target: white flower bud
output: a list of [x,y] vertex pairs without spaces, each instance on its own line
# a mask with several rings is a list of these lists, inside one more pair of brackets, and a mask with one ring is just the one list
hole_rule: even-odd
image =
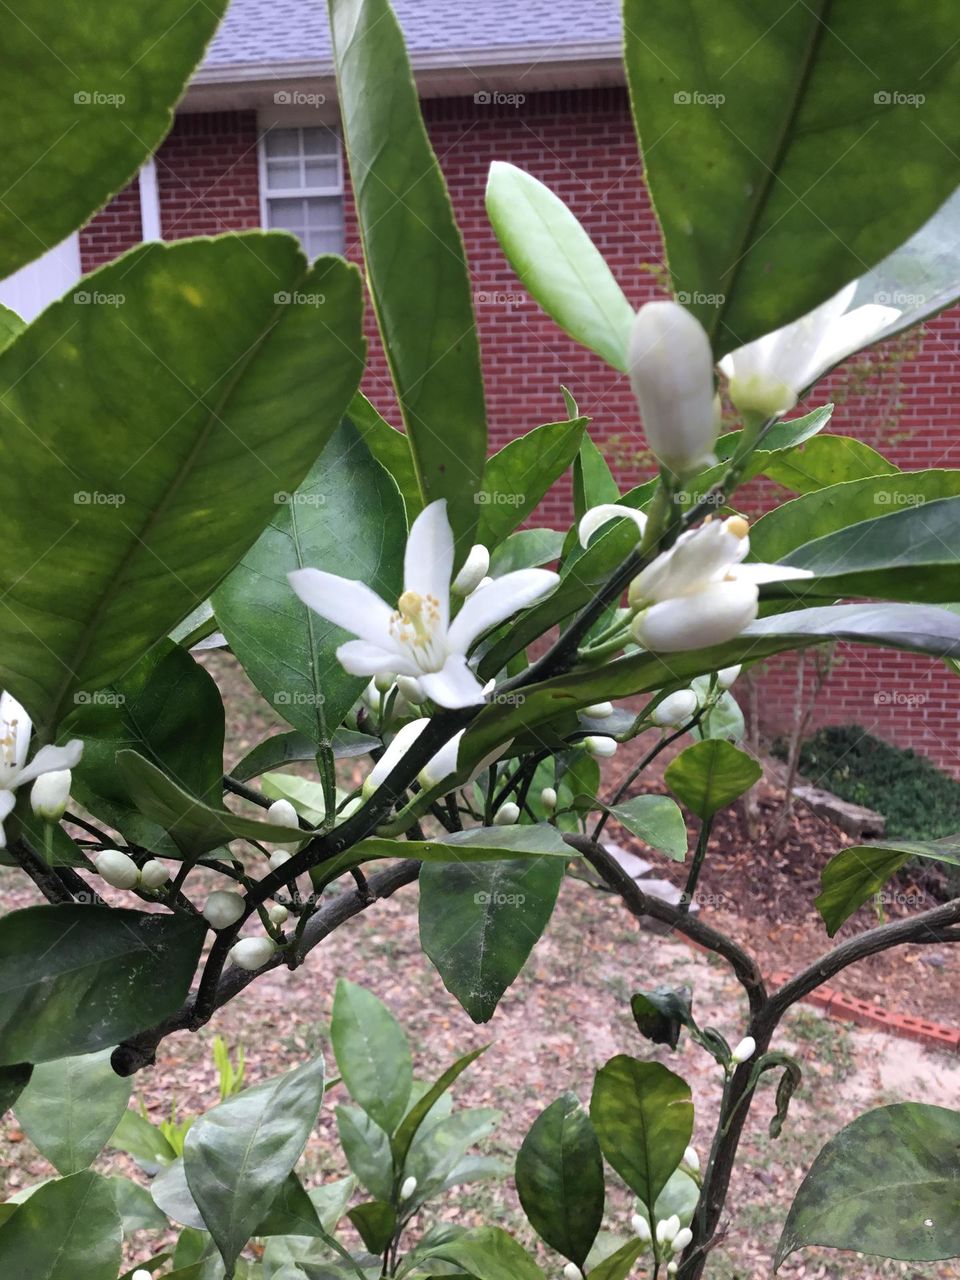
[[407,1201],[412,1198],[417,1189],[418,1182],[415,1176],[408,1176],[404,1181],[400,1190],[400,1197],[401,1201]]
[[556,790],[552,787],[544,787],[541,792],[540,797],[542,805],[551,812],[556,808],[558,801],[558,796]]
[[287,920],[289,916],[289,912],[287,908],[281,904],[273,904],[268,911],[268,917],[272,924],[279,927],[283,925]]
[[606,701],[589,706],[582,709],[581,714],[588,718],[597,719],[604,719],[610,717],[613,713],[614,707],[612,702]]
[[520,816],[520,808],[516,803],[508,801],[502,805],[494,816],[493,821],[495,825],[511,825],[516,823]]
[[694,1147],[688,1146],[685,1150],[682,1159],[682,1165],[687,1169],[693,1172],[699,1172],[701,1165],[699,1156]]
[[269,855],[269,865],[272,870],[278,870],[285,864],[291,860],[291,854],[285,849],[278,849]]
[[680,1220],[678,1215],[674,1214],[664,1220],[658,1221],[656,1235],[658,1243],[667,1244],[671,1243],[681,1228]]
[[131,1274],[130,1280],[154,1280],[151,1274],[147,1269],[139,1268]]
[[409,705],[418,706],[424,701],[423,692],[419,682],[416,678],[404,675],[397,677],[397,684],[399,692]]
[[591,735],[585,738],[583,744],[587,751],[596,758],[611,758],[616,752],[619,744],[612,737]]
[[631,626],[631,633],[637,642],[652,652],[681,652],[720,644],[736,637],[758,616],[758,587],[748,581],[722,581],[692,594],[675,597],[653,605],[637,614]]
[[653,301],[641,307],[632,325],[628,346],[628,373],[637,400],[647,441],[658,460],[680,477],[695,472],[716,461],[713,452],[719,428],[715,415],[713,361],[709,338],[699,321],[681,305],[672,301]]
[[106,883],[118,889],[133,889],[139,882],[139,871],[134,860],[120,850],[109,849],[101,852],[94,859],[97,872]]
[[[291,828],[295,830],[299,830],[299,820],[296,810],[291,802],[284,797],[273,802],[266,811],[267,821],[272,825]],[[289,844],[285,843],[281,845],[278,841],[278,847],[285,849],[295,849],[301,844],[299,840]]]
[[652,1238],[650,1224],[647,1218],[639,1214],[634,1214],[631,1220],[631,1226],[636,1236],[645,1243],[650,1242]]
[[754,1054],[756,1050],[756,1042],[753,1037],[747,1036],[736,1046],[731,1055],[731,1061],[738,1065],[747,1062]]
[[209,894],[203,909],[203,916],[213,928],[218,930],[227,928],[234,924],[243,916],[245,908],[245,899],[241,894],[230,890],[215,890]]
[[673,1251],[678,1254],[682,1253],[692,1241],[693,1237],[693,1233],[690,1228],[684,1227],[677,1232],[672,1242]]
[[478,588],[488,573],[490,562],[490,554],[488,549],[480,544],[476,544],[471,549],[461,569],[452,582],[451,590],[454,594],[464,597],[469,595]]
[[741,672],[742,663],[722,669],[717,672],[717,685],[722,690],[726,690],[730,688],[738,678]]
[[575,1264],[571,1262],[565,1265],[563,1271],[564,1280],[582,1280],[583,1274],[580,1268]]
[[586,548],[595,532],[613,520],[630,519],[636,524],[638,532],[638,542],[643,536],[647,523],[647,516],[642,512],[617,504],[606,503],[595,506],[587,510],[578,525],[578,535],[581,546]]
[[373,677],[373,685],[378,694],[385,694],[389,692],[395,682],[395,678],[393,672],[380,672]]
[[34,813],[48,823],[58,822],[65,811],[69,800],[72,777],[70,769],[49,771],[40,775],[33,784],[30,794],[30,802]]
[[170,877],[168,870],[164,864],[156,859],[149,859],[140,870],[140,883],[145,888],[153,890],[159,889],[169,881]]
[[238,967],[247,971],[254,971],[266,964],[276,951],[277,947],[273,940],[265,936],[256,936],[241,939],[230,948],[229,955],[234,964]]
[[672,1277],[678,1274],[678,1265],[676,1261],[672,1261],[667,1264],[666,1273],[668,1277]]
[[665,698],[655,707],[651,717],[654,723],[661,727],[678,727],[687,722],[697,710],[698,700],[696,693],[691,689],[677,690]]

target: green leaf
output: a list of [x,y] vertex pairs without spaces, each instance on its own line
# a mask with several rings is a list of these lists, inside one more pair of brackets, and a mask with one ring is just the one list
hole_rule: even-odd
[[0,1274],[22,1280],[115,1280],[120,1269],[122,1232],[112,1186],[107,1180],[88,1170],[44,1184],[0,1226]]
[[762,465],[762,474],[799,494],[813,492],[832,485],[882,475],[900,474],[898,468],[864,442],[854,438],[834,435],[820,435],[797,448],[775,454]]
[[339,1138],[350,1167],[362,1185],[377,1199],[389,1200],[393,1196],[394,1170],[389,1137],[361,1108],[344,1105],[339,1105],[336,1111]]
[[222,792],[224,727],[224,708],[216,683],[188,652],[169,641],[163,641],[142,658],[127,676],[81,702],[65,721],[62,736],[84,738],[83,758],[73,771],[72,793],[88,812],[122,833],[127,840],[159,854],[177,856],[177,849],[161,825],[143,816],[133,804],[115,761],[119,750],[134,750],[176,779],[183,788],[208,803],[219,802]]
[[373,993],[345,979],[339,979],[336,988],[331,1026],[331,1038],[339,1070],[352,1097],[385,1132],[392,1135],[403,1119],[409,1103],[413,1080],[410,1050],[405,1033],[388,1009]]
[[472,288],[463,245],[446,188],[423,123],[401,31],[388,0],[329,0],[339,103],[356,202],[368,282],[425,503],[444,497],[461,557],[474,540],[479,510],[475,502],[486,454],[486,427],[482,373],[472,302]]
[[261,780],[261,792],[269,800],[288,799],[293,805],[300,817],[311,825],[318,826],[323,822],[326,810],[324,789],[322,783],[291,774],[275,773],[265,773]]
[[[247,781],[266,772],[295,761],[315,761],[317,753],[316,743],[306,735],[294,731],[275,734],[257,745],[231,770],[231,776],[240,781]],[[334,733],[331,745],[336,760],[360,757],[383,746],[380,739],[342,728]]]
[[[671,1176],[663,1190],[658,1197],[654,1211],[655,1221],[661,1221],[674,1215],[680,1218],[681,1226],[690,1226],[700,1197],[699,1188],[695,1180],[681,1169],[677,1169]],[[638,1210],[641,1216],[650,1221],[646,1207],[642,1204]]]
[[488,460],[484,468],[482,487],[476,496],[481,508],[476,538],[478,542],[490,548],[499,546],[533,511],[557,479],[567,471],[579,449],[587,419],[577,419],[544,425],[512,440]]
[[278,1235],[285,1236],[295,1234],[307,1237],[320,1235],[322,1230],[318,1215],[310,1197],[295,1173],[291,1171],[285,1178],[265,1214],[258,1222],[252,1234],[263,1237]]
[[939,841],[884,842],[881,846],[861,845],[844,849],[827,863],[821,874],[822,891],[814,903],[824,921],[829,935],[834,936],[839,929],[861,906],[882,889],[884,884],[912,858],[917,857],[960,866],[960,847],[955,836]]
[[[866,21],[859,5],[794,5],[791,0],[775,0],[764,7],[693,0],[680,22],[672,10],[640,0],[627,0],[624,15],[626,69],[637,132],[645,149],[645,173],[662,228],[675,288],[708,329],[718,356],[775,329],[812,309],[901,244],[937,209],[960,181],[960,133],[953,108],[958,80],[954,11],[948,0],[927,5],[920,16],[902,10],[881,23]],[[910,180],[901,190],[884,180],[890,156],[909,157]],[[891,99],[896,86],[923,86],[921,109]],[[945,145],[954,153],[944,162]]]
[[279,1187],[291,1173],[316,1123],[323,1097],[324,1065],[319,1055],[289,1073],[246,1090],[230,1098],[198,1118],[188,1132],[184,1147],[183,1165],[188,1187],[220,1252],[228,1271],[273,1203]]
[[289,584],[288,573],[308,566],[362,581],[388,601],[396,601],[402,589],[402,564],[407,525],[396,484],[376,461],[352,425],[340,424],[298,491],[276,507],[272,521],[213,596],[217,621],[251,680],[279,715],[318,744],[326,742],[362,692],[367,680],[347,674],[336,657],[336,649],[350,634],[327,622],[301,602]]
[[523,1209],[532,1226],[547,1244],[582,1268],[602,1223],[605,1197],[603,1165],[600,1148],[589,1117],[574,1093],[567,1092],[542,1111],[524,1138],[516,1161],[516,1187]]
[[792,1252],[808,1244],[903,1260],[930,1261],[960,1256],[960,1220],[956,1212],[960,1175],[957,1158],[960,1141],[960,1113],[942,1107],[916,1103],[901,1103],[873,1110],[856,1118],[825,1145],[802,1183],[789,1212],[777,1250],[775,1264],[777,1269]]
[[76,1173],[89,1166],[110,1139],[127,1108],[133,1080],[116,1076],[110,1065],[111,1049],[97,1053],[42,1063],[35,1067],[29,1084],[20,1097],[15,1110],[21,1127],[38,1151],[50,1161],[61,1175]]
[[589,434],[585,432],[582,438],[574,469],[574,501],[576,522],[580,520],[587,510],[597,505],[619,502],[620,496],[619,488],[603,453]]
[[111,1148],[125,1152],[150,1173],[176,1160],[176,1153],[161,1130],[138,1111],[128,1108],[123,1114],[108,1143]]
[[114,1045],[177,1010],[187,996],[206,931],[205,922],[183,915],[154,914],[110,907],[68,904],[28,907],[0,918],[0,1065],[42,1061],[91,1052]]
[[627,1280],[638,1258],[649,1249],[649,1245],[637,1238],[629,1241],[607,1257],[600,1263],[589,1270],[591,1280]]
[[682,814],[675,802],[668,797],[657,795],[643,795],[632,798],[621,804],[610,807],[608,812],[628,830],[649,845],[677,861],[683,861],[686,856],[688,840],[686,827]]
[[688,747],[669,764],[664,775],[666,783],[688,809],[703,820],[708,820],[720,809],[730,804],[751,788],[762,775],[762,768],[754,758],[724,740],[711,738]]
[[117,754],[117,764],[134,802],[141,812],[168,832],[185,858],[195,858],[236,838],[282,843],[290,841],[290,829],[268,823],[242,817],[225,808],[215,808],[196,799],[136,752],[125,750]]
[[504,826],[468,828],[461,832],[445,833],[440,841],[405,841],[401,843],[373,836],[358,843],[350,852],[359,862],[381,857],[412,857],[427,863],[484,863],[499,860],[561,858],[566,862],[577,855],[566,843],[557,829],[546,822],[532,824],[515,824]]
[[692,1136],[693,1116],[690,1088],[682,1079],[657,1062],[640,1062],[624,1054],[611,1059],[596,1073],[590,1111],[591,1118],[606,1159],[650,1210],[680,1162]]
[[[292,236],[246,233],[205,240],[147,244],[84,280],[91,291],[125,298],[122,305],[77,305],[70,295],[45,311],[0,357],[0,508],[17,550],[0,566],[0,685],[14,693],[42,726],[56,725],[79,692],[90,693],[122,674],[214,588],[255,539],[274,509],[277,491],[294,491],[340,417],[357,384],[363,359],[359,274],[341,259],[321,256],[309,269]],[[277,304],[278,289],[307,301]],[[128,406],[137,405],[134,430]]]
[[382,417],[366,397],[358,391],[351,402],[347,414],[348,420],[359,433],[373,456],[394,479],[403,499],[408,523],[412,523],[424,506],[410,443],[405,433],[395,428]]
[[5,306],[0,305],[0,351],[4,348],[27,326],[17,313]]
[[0,1118],[4,1115],[16,1102],[30,1080],[33,1070],[32,1063],[18,1063],[7,1066],[0,1067]]
[[56,10],[38,0],[25,0],[13,15],[0,52],[0,80],[4,114],[18,122],[6,137],[0,167],[0,187],[5,193],[0,212],[0,278],[36,258],[82,224],[135,174],[141,163],[154,152],[172,124],[173,109],[226,8],[224,0],[198,6],[187,0],[161,0],[146,13],[136,12],[119,0],[94,0],[89,6]]
[[620,371],[626,371],[628,338],[635,312],[591,238],[569,208],[556,194],[529,174],[507,162],[496,161],[491,165],[486,192],[486,210],[501,246],[517,277],[541,306],[565,332]]
[[397,1225],[397,1215],[392,1205],[383,1201],[376,1200],[363,1203],[348,1211],[348,1216],[360,1235],[365,1246],[374,1254],[382,1254],[390,1243]]
[[168,1219],[157,1206],[147,1188],[129,1178],[122,1176],[111,1176],[109,1181],[114,1191],[116,1205],[121,1217],[124,1235],[129,1235],[138,1230],[167,1231],[169,1227]]
[[557,531],[539,528],[519,531],[510,535],[505,541],[491,550],[490,575],[497,577],[518,569],[546,565],[558,559],[562,551],[565,535]]
[[466,1273],[478,1280],[544,1280],[544,1274],[529,1253],[502,1229],[494,1227],[480,1227],[468,1231],[432,1250],[430,1256],[439,1257],[463,1267]]
[[448,1068],[410,1109],[397,1129],[391,1144],[395,1167],[402,1174],[406,1157],[417,1132],[435,1106],[460,1076],[490,1046],[482,1046],[460,1057]]
[[445,986],[477,1024],[489,1021],[506,989],[515,981],[552,915],[566,867],[563,858],[546,857],[528,861],[423,864],[420,875],[420,939],[423,950],[437,969]]
[[692,1026],[691,1005],[691,991],[688,987],[676,988],[659,986],[651,991],[635,993],[631,999],[631,1011],[640,1034],[655,1044],[666,1044],[672,1049],[676,1049],[683,1026]]

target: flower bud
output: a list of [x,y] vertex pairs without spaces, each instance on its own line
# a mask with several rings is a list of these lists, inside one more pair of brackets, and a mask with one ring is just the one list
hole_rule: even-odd
[[738,1065],[747,1062],[754,1054],[756,1050],[756,1042],[753,1037],[747,1036],[736,1046],[731,1055],[731,1061]]
[[416,678],[404,675],[397,677],[397,684],[400,695],[410,704],[418,707],[424,700],[423,692],[419,682]]
[[673,1251],[678,1254],[683,1252],[692,1241],[693,1237],[693,1233],[690,1228],[685,1227],[677,1232],[672,1242]]
[[619,744],[612,737],[593,735],[585,738],[583,744],[587,751],[596,758],[611,758],[616,752]]
[[680,1220],[678,1215],[674,1214],[664,1220],[658,1221],[656,1232],[657,1243],[668,1244],[672,1242],[677,1234],[680,1230]]
[[638,526],[638,542],[644,535],[647,523],[647,516],[638,510],[613,503],[608,503],[595,506],[587,510],[578,524],[578,537],[582,547],[587,547],[593,534],[605,525],[614,520],[630,519]]
[[278,927],[286,923],[289,916],[289,912],[287,908],[281,904],[273,904],[268,911],[268,917],[271,923]]
[[693,314],[674,301],[654,301],[641,306],[632,325],[628,346],[628,374],[639,408],[647,442],[659,461],[678,476],[694,473],[716,461],[713,452],[719,429],[714,407],[713,358],[708,335]]
[[395,679],[393,672],[379,672],[373,678],[373,685],[378,694],[386,694],[393,686]]
[[631,626],[631,633],[636,641],[649,651],[662,653],[688,651],[723,643],[738,636],[758,615],[758,590],[755,584],[743,581],[723,581],[690,595],[675,597],[653,605],[637,614]]
[[285,849],[278,849],[269,855],[269,865],[272,870],[278,870],[285,864],[291,860],[291,854]]
[[571,1262],[565,1265],[563,1271],[564,1280],[582,1280],[583,1273],[579,1267]]
[[254,971],[264,966],[277,951],[277,947],[273,940],[265,936],[244,937],[230,948],[229,955],[234,964],[238,967],[247,971]]
[[415,1176],[408,1176],[404,1181],[400,1190],[400,1197],[401,1201],[407,1201],[412,1198],[417,1189],[418,1182]]
[[722,690],[728,690],[735,682],[741,673],[742,663],[719,670],[717,673],[717,686]]
[[152,1274],[147,1269],[139,1268],[131,1274],[130,1280],[153,1280]]
[[487,548],[480,544],[476,544],[471,549],[461,569],[452,582],[451,589],[454,594],[464,597],[469,595],[478,588],[488,573],[490,562],[490,554]]
[[234,924],[243,916],[245,908],[245,899],[241,894],[230,890],[215,890],[209,894],[203,909],[203,916],[213,928],[219,930],[228,928]]
[[139,871],[135,862],[127,854],[115,849],[101,851],[94,859],[97,872],[106,883],[118,889],[133,889],[139,882]]
[[40,775],[33,784],[30,794],[30,801],[34,814],[47,822],[59,822],[65,811],[69,800],[72,776],[70,769],[46,772]]
[[699,1155],[694,1147],[688,1146],[685,1150],[682,1159],[682,1166],[695,1173],[700,1171],[701,1165]]
[[494,825],[511,825],[516,823],[520,816],[520,807],[514,802],[508,801],[501,805],[493,819]]
[[648,1219],[642,1215],[638,1214],[634,1214],[631,1220],[631,1226],[636,1236],[645,1243],[650,1242],[652,1238],[651,1228]]
[[696,711],[698,706],[698,699],[696,693],[691,689],[683,689],[670,694],[659,703],[654,709],[651,716],[653,723],[661,727],[678,727],[687,722]]
[[140,882],[142,887],[152,890],[157,890],[167,883],[170,878],[169,873],[165,865],[157,859],[149,859],[140,870]]
[[541,792],[540,796],[541,802],[545,809],[551,812],[556,808],[558,801],[558,796],[556,790],[552,787],[544,787]]
[[581,710],[581,714],[586,717],[594,719],[604,719],[609,717],[613,714],[614,708],[612,702],[606,701],[586,707]]
[[672,1261],[667,1264],[666,1273],[668,1277],[676,1276],[678,1272],[678,1265],[676,1261]]
[[[282,798],[273,802],[266,811],[267,821],[273,825],[299,830],[299,819],[295,808],[289,800]],[[296,849],[301,842],[298,840],[289,844],[285,843],[278,846],[283,849]]]

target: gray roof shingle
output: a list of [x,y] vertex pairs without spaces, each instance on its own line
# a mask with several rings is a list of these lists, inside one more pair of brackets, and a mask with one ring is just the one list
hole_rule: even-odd
[[[557,55],[585,44],[619,41],[620,34],[619,0],[393,0],[412,58],[422,55],[438,57],[448,50],[457,62],[467,53],[491,54],[500,49],[556,49]],[[313,62],[327,63],[331,56],[325,4],[320,0],[232,0],[224,21],[209,50],[202,69],[224,71],[233,66]]]

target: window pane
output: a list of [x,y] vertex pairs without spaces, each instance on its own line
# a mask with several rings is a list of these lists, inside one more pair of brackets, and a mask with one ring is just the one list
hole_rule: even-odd
[[324,127],[306,127],[301,130],[303,142],[303,153],[308,156],[337,156],[339,139],[333,131]]
[[268,157],[275,157],[297,156],[299,152],[299,129],[271,129],[265,136],[265,150]]
[[306,206],[308,202],[301,199],[292,198],[288,199],[272,199],[267,202],[268,226],[273,229],[287,229],[302,234],[306,219]]
[[342,253],[344,248],[343,234],[338,231],[310,231],[306,233],[305,247],[309,258],[313,259],[324,253]]
[[304,201],[307,208],[306,225],[314,229],[342,228],[343,223],[342,202],[340,197],[312,197]]
[[323,159],[306,159],[305,164],[305,181],[307,187],[338,190],[340,185],[339,172],[339,167],[336,156]]
[[299,188],[303,186],[300,160],[275,160],[267,158],[267,184],[269,189],[280,189]]

